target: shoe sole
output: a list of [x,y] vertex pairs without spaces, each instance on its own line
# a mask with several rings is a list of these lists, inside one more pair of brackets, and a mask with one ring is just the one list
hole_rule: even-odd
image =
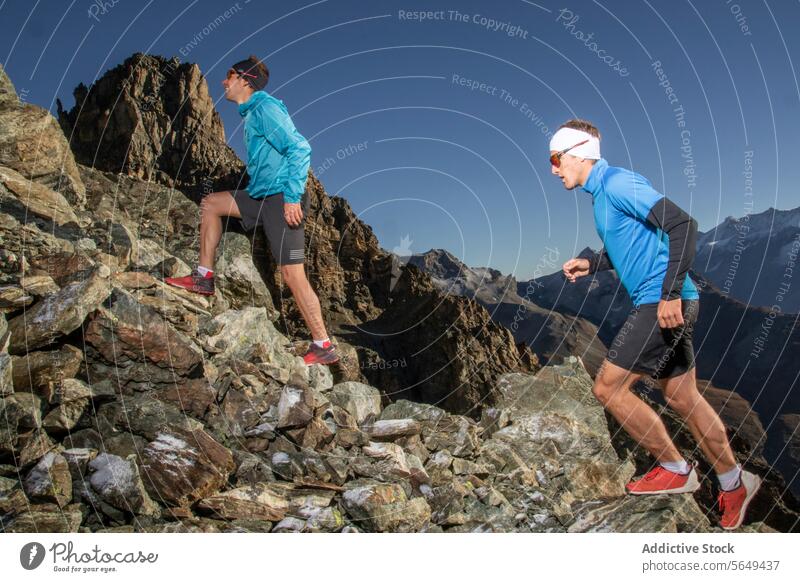
[[326,365],[331,365],[336,363],[340,361],[338,357],[334,359],[329,361],[324,360],[320,360],[313,362],[310,363],[306,362],[306,365],[310,366],[311,365],[319,364]]
[[214,295],[214,291],[210,292],[199,291],[179,285],[178,285],[165,281],[166,284],[175,288],[179,288],[189,292],[207,296],[211,296]]
[[741,478],[746,487],[745,479],[752,477],[754,481],[754,485],[752,490],[747,490],[749,491],[743,503],[740,511],[739,518],[735,525],[729,526],[723,526],[720,524],[723,529],[728,530],[735,530],[741,525],[744,520],[747,508],[748,508],[749,504],[755,495],[759,490],[762,483],[761,478],[757,475],[743,472]]
[[701,487],[695,471],[694,468],[690,473],[688,478],[686,484],[679,488],[649,491],[634,491],[626,488],[626,490],[629,494],[636,495],[674,494],[689,493],[696,491]]

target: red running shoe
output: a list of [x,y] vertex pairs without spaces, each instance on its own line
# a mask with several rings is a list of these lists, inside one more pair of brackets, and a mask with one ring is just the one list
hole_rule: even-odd
[[320,347],[312,341],[303,357],[304,360],[307,365],[320,364],[330,365],[340,361],[334,346],[330,342],[326,342],[325,347]]
[[204,278],[195,268],[189,276],[175,278],[169,277],[164,279],[165,283],[175,287],[182,288],[192,292],[204,295],[214,295],[215,289],[213,273],[208,273]]
[[720,524],[723,529],[728,530],[733,530],[738,528],[744,520],[746,509],[761,486],[761,480],[759,476],[746,471],[742,471],[740,479],[740,486],[734,490],[728,491],[721,491],[718,497],[719,508],[723,513]]
[[666,470],[660,465],[657,466],[641,478],[626,485],[627,492],[635,495],[671,493],[687,493],[696,491],[700,486],[695,469],[696,465],[692,463],[690,473],[683,475]]

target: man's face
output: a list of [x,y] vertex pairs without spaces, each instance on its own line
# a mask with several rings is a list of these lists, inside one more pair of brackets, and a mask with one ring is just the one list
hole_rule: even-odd
[[237,102],[247,98],[252,91],[252,89],[242,76],[232,69],[228,71],[227,76],[222,82],[225,92],[226,99]]
[[[571,190],[580,184],[580,177],[583,171],[583,159],[573,156],[567,153],[560,156],[560,166],[551,165],[551,173],[560,177],[565,188]],[[551,155],[557,153],[556,151],[550,151]]]

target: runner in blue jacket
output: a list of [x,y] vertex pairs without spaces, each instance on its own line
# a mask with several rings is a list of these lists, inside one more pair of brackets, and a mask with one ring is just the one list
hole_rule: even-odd
[[213,267],[216,251],[222,235],[222,216],[240,218],[245,229],[249,230],[261,225],[268,240],[273,256],[280,267],[283,282],[289,287],[312,336],[312,341],[303,359],[308,364],[332,364],[339,360],[335,347],[328,338],[318,298],[308,282],[304,269],[305,255],[304,218],[308,212],[308,197],[305,193],[311,150],[307,140],[297,131],[283,102],[264,91],[270,75],[266,65],[254,56],[232,65],[223,83],[226,98],[238,104],[238,110],[243,119],[249,181],[247,190],[222,191],[206,195],[201,204],[200,251],[199,265],[189,276],[164,279],[168,284],[206,295],[213,295],[215,291]]
[[550,142],[551,172],[560,178],[567,190],[579,186],[592,196],[595,225],[605,248],[589,258],[574,258],[563,264],[563,273],[569,281],[606,269],[615,269],[635,307],[611,344],[594,384],[593,394],[630,435],[657,459],[658,465],[643,477],[628,484],[626,489],[632,494],[686,493],[697,490],[700,486],[694,464],[689,465],[675,446],[659,416],[630,389],[636,381],[648,376],[660,384],[667,402],[686,422],[706,458],[717,474],[721,490],[718,499],[722,513],[721,526],[727,530],[741,526],[747,508],[760,486],[760,477],[741,469],[732,451],[721,419],[697,389],[692,334],[699,307],[699,293],[689,274],[695,254],[697,224],[691,217],[653,187],[644,177],[628,169],[610,166],[600,155],[600,134],[595,126],[583,120],[571,120],[560,127]]

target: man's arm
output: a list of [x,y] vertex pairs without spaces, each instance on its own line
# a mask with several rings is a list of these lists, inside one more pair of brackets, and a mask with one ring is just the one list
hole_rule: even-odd
[[697,223],[694,219],[666,197],[662,197],[652,207],[646,218],[647,222],[658,228],[667,234],[669,239],[669,256],[667,270],[662,287],[661,300],[667,300],[679,299],[686,276],[693,263],[696,251]]
[[589,262],[589,274],[591,274],[599,271],[610,270],[614,268],[612,264],[605,248],[602,248],[600,252],[596,252],[589,256],[585,257]]
[[288,174],[287,190],[284,194],[284,202],[289,203],[299,203],[304,192],[309,168],[311,147],[306,139],[296,131],[290,117],[277,107],[270,105],[261,108],[259,119],[263,136],[287,159]]

